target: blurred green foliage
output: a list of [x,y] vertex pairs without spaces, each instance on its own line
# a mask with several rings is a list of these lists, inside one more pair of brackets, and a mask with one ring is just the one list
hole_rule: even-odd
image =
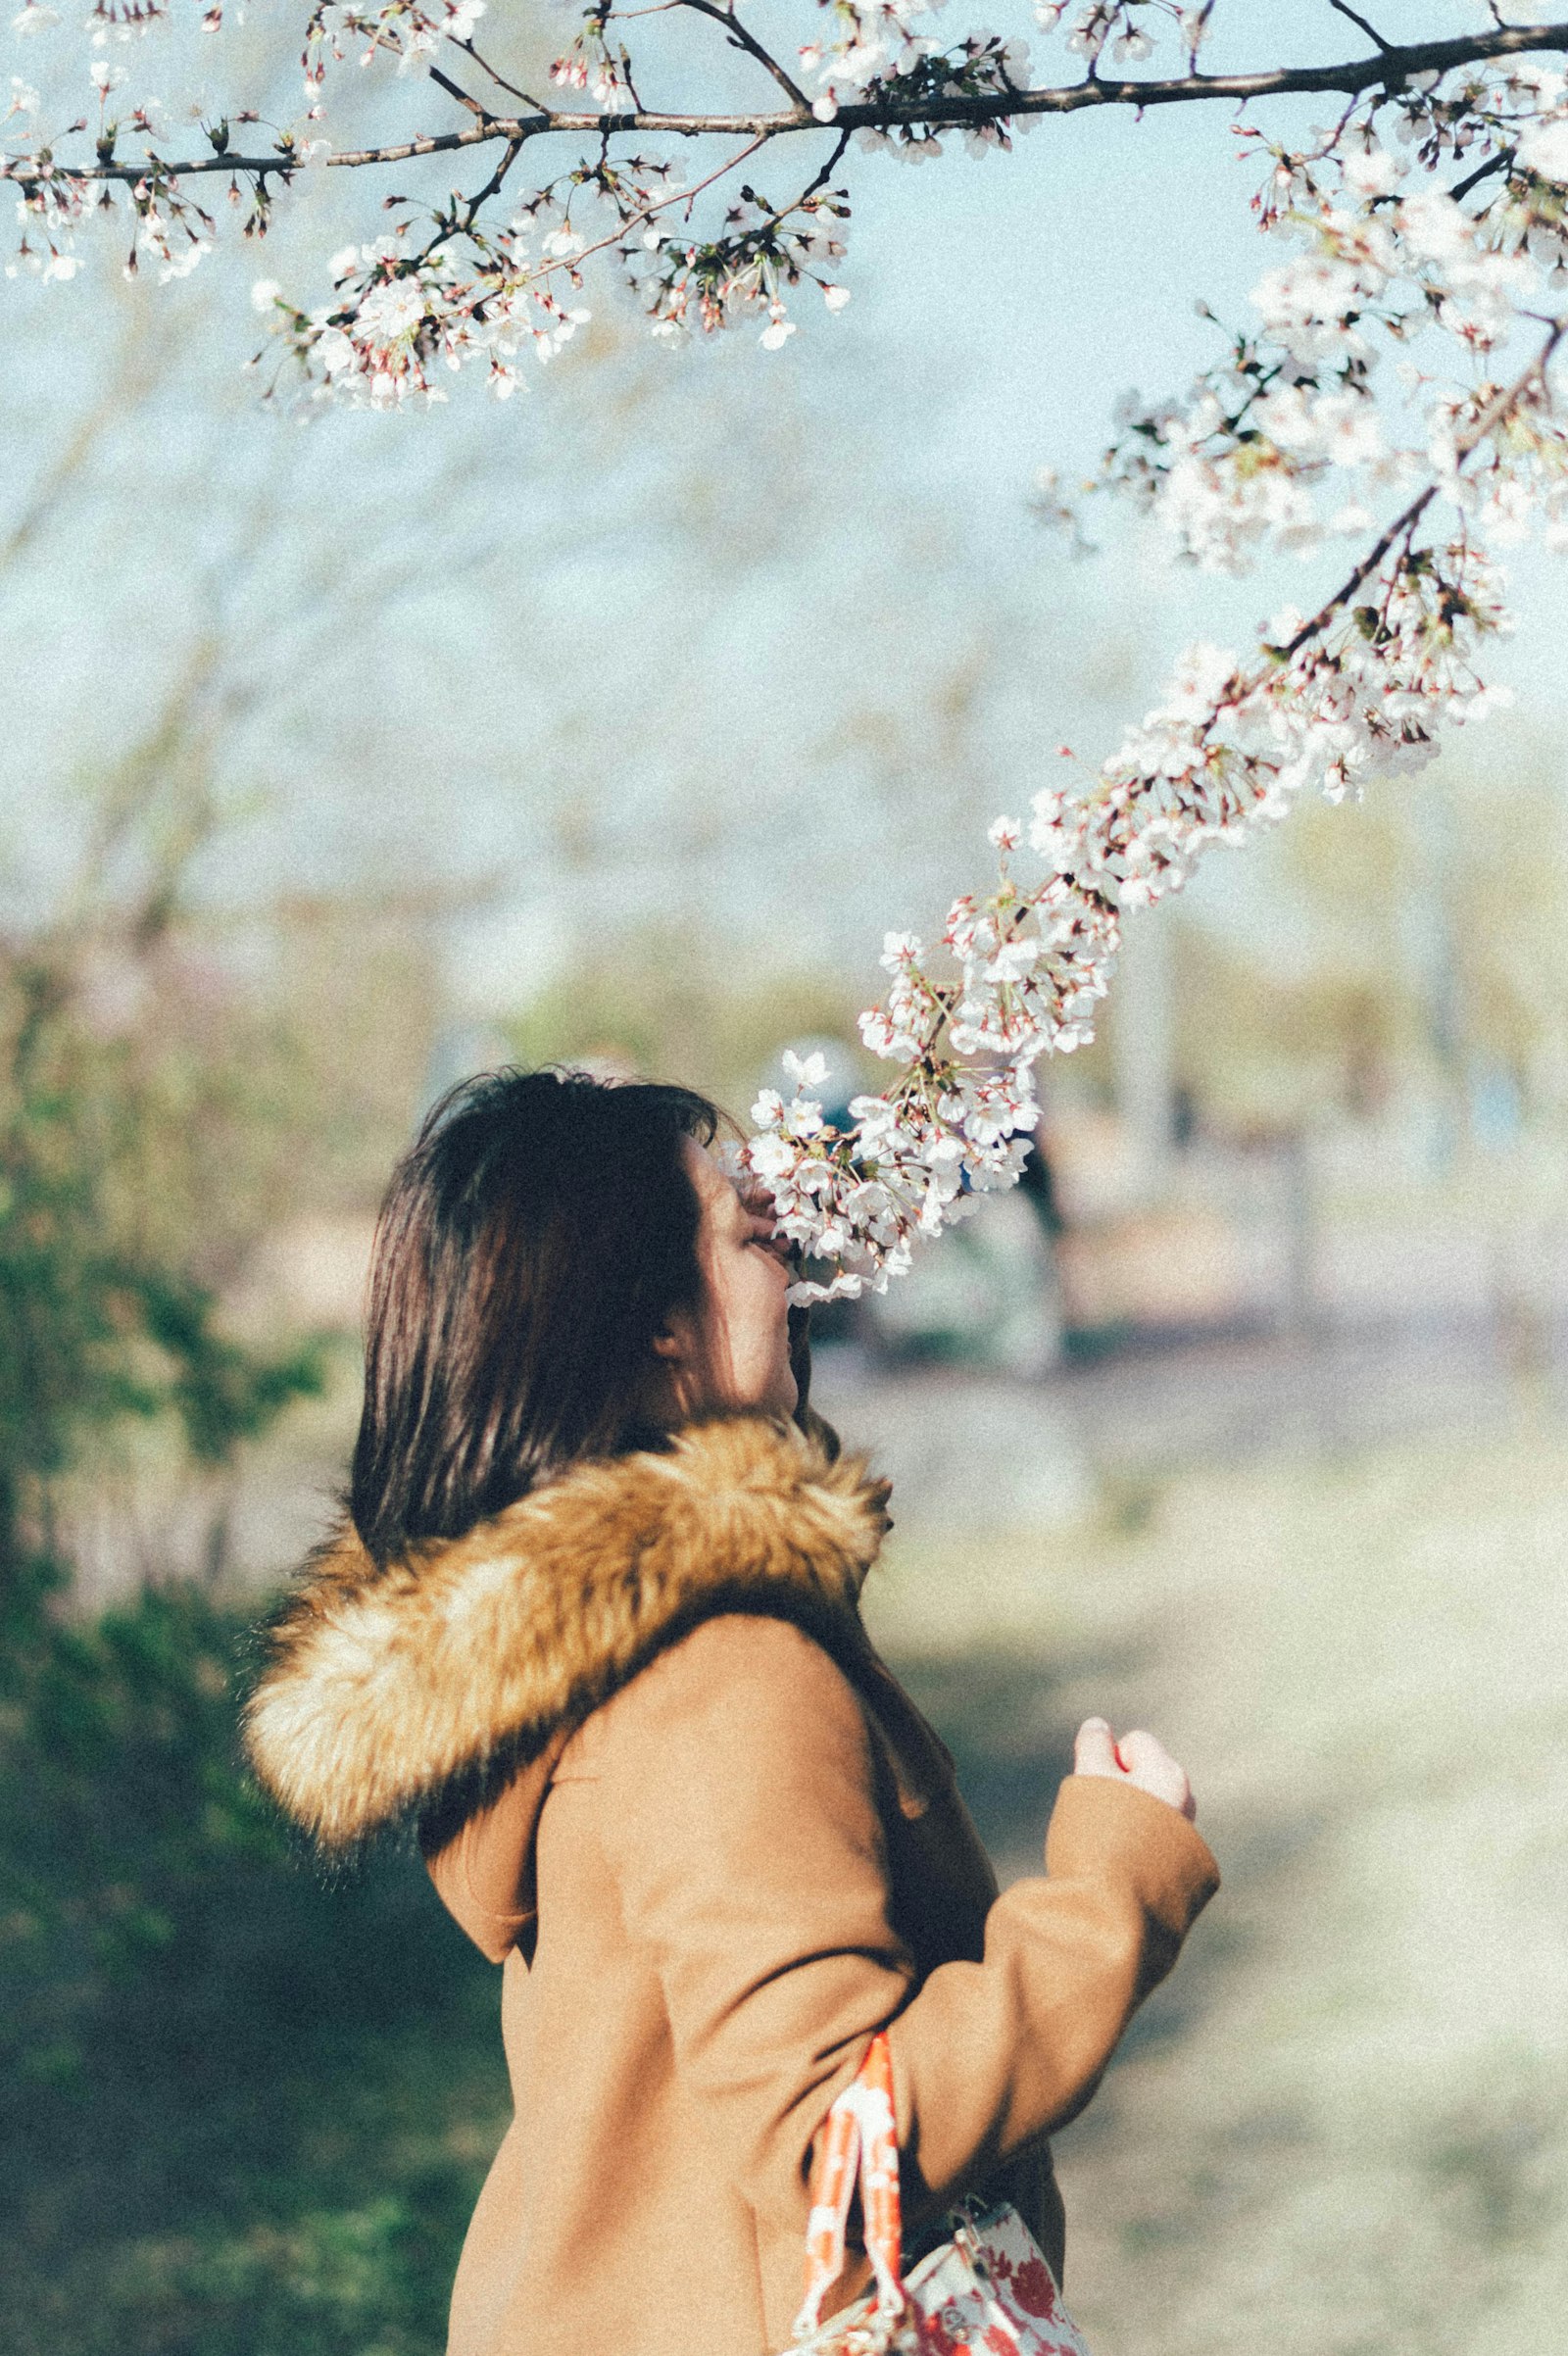
[[27,2356],[436,2356],[458,2245],[505,2112],[494,1976],[440,1914],[416,1859],[394,1853],[328,1888],[296,1855],[238,1766],[234,1693],[243,1670],[243,1626],[194,1591],[154,1591],[87,1625],[50,1614],[42,1575],[8,1583],[0,1690],[0,2171],[8,2248],[5,2345]]
[[216,1327],[214,1296],[175,1258],[154,1252],[118,1211],[122,1163],[136,1158],[148,1104],[124,1053],[95,1044],[79,1022],[67,977],[47,958],[15,961],[7,974],[7,1055],[0,1103],[0,1568],[32,1544],[47,1552],[48,1488],[89,1434],[124,1417],[177,1416],[188,1450],[201,1463],[220,1463],[238,1443],[261,1432],[290,1399],[320,1387],[319,1356],[308,1347],[260,1355],[222,1337]]
[[455,2253],[504,2110],[494,1977],[439,1913],[416,1859],[391,1854],[329,1890],[297,1858],[239,1766],[235,1701],[244,1682],[245,1622],[199,1590],[154,1586],[93,1620],[74,1611],[52,1501],[57,1485],[126,1419],[169,1427],[192,1465],[220,1465],[320,1379],[314,1348],[254,1349],[224,1333],[214,1292],[192,1272],[198,1237],[146,1212],[145,1169],[177,1158],[183,1141],[154,1133],[170,1109],[131,1042],[95,1037],[67,962],[40,952],[0,963],[0,2186],[7,2264],[4,2343],[17,2356],[428,2356],[440,2349]]

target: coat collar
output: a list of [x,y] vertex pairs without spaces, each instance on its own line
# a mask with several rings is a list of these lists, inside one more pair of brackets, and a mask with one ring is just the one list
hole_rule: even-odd
[[741,1609],[795,1619],[826,1638],[858,1630],[858,1595],[886,1530],[886,1485],[790,1426],[747,1415],[688,1428],[667,1448],[581,1466],[456,1540],[427,1543],[379,1570],[350,1530],[323,1547],[271,1624],[269,1661],[246,1710],[246,1747],[260,1782],[325,1853],[339,1854],[411,1815],[455,1826],[621,1687],[665,1644],[705,1617]]

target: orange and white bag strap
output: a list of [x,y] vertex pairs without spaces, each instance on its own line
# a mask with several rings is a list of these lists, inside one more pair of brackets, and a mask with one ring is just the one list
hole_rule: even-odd
[[840,2094],[829,2111],[813,2175],[807,2237],[806,2298],[795,2326],[795,2338],[804,2339],[819,2328],[823,2301],[844,2269],[848,2219],[858,2178],[860,2188],[865,2246],[877,2283],[877,2321],[898,2321],[906,2305],[902,2284],[902,2222],[898,2145],[890,2049],[885,2032],[874,2036],[857,2079]]

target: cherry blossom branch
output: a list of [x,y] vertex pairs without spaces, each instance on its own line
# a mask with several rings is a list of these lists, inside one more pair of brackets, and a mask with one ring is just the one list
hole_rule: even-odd
[[[1436,478],[1428,482],[1377,539],[1335,593],[1277,653],[1287,662],[1324,633],[1337,614],[1348,607],[1357,590],[1376,573],[1401,539],[1408,543],[1418,523],[1443,488]],[[1549,365],[1568,327],[1568,319],[1551,321],[1545,339],[1524,370],[1489,403],[1471,426],[1455,440],[1454,449],[1459,464],[1470,457],[1524,402],[1535,388],[1544,385]]]
[[[1169,78],[1089,78],[1067,85],[912,98],[900,94],[896,79],[879,85],[876,96],[841,104],[824,119],[803,103],[781,110],[539,109],[522,115],[495,116],[482,108],[473,125],[388,143],[304,156],[290,139],[270,154],[234,154],[225,147],[207,155],[86,163],[0,156],[0,175],[25,189],[47,182],[134,184],[151,179],[166,183],[224,173],[288,180],[304,170],[353,170],[391,165],[499,143],[519,145],[549,135],[781,136],[821,131],[825,122],[839,130],[959,129],[1035,116],[1065,115],[1100,107],[1147,108],[1225,99],[1234,106],[1271,97],[1332,92],[1355,97],[1375,88],[1394,93],[1428,74],[1441,75],[1465,65],[1535,53],[1568,53],[1568,19],[1535,26],[1503,26],[1470,35],[1391,47],[1370,58],[1244,74],[1195,74]],[[727,23],[726,10],[700,10]]]
[[[1282,815],[1288,798],[1312,781],[1338,799],[1370,770],[1427,757],[1440,722],[1476,715],[1486,701],[1469,660],[1469,642],[1502,620],[1485,555],[1463,534],[1445,549],[1417,547],[1416,530],[1440,494],[1463,503],[1465,465],[1507,432],[1519,458],[1524,418],[1549,403],[1548,370],[1568,321],[1548,318],[1540,347],[1512,380],[1478,402],[1468,422],[1434,446],[1443,459],[1310,618],[1275,627],[1250,671],[1217,649],[1191,649],[1178,669],[1175,695],[1131,734],[1086,794],[1039,794],[1029,840],[1047,869],[1039,885],[1019,885],[1009,867],[1024,831],[1015,819],[998,819],[991,837],[1003,855],[1000,882],[988,899],[955,902],[938,952],[959,969],[946,981],[913,935],[889,935],[883,960],[894,981],[888,1002],[861,1019],[865,1045],[905,1068],[884,1096],[855,1099],[847,1132],[828,1125],[813,1091],[823,1075],[809,1063],[793,1065],[794,1096],[766,1090],[753,1111],[758,1127],[742,1157],[772,1195],[782,1231],[822,1269],[796,1287],[802,1301],[882,1288],[907,1265],[912,1248],[1017,1176],[1038,1114],[1032,1071],[1041,1055],[1069,1051],[1090,1036],[1090,1013],[1106,989],[1126,915],[1180,888],[1203,850]],[[1541,449],[1556,464],[1564,442],[1543,417]],[[1354,603],[1376,581],[1376,605]]]

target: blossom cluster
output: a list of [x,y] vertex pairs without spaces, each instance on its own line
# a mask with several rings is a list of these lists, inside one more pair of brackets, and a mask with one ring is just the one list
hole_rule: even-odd
[[861,95],[880,83],[915,73],[939,46],[934,37],[916,27],[945,5],[945,0],[823,0],[831,30],[798,48],[799,62],[808,80],[818,86],[813,110],[819,121],[832,122],[845,100]]
[[582,25],[566,51],[553,62],[550,73],[551,82],[563,90],[587,92],[598,106],[608,111],[636,106],[630,54],[623,42],[612,42],[607,33],[610,9],[591,7],[585,11]]
[[1153,56],[1160,31],[1173,28],[1188,66],[1194,67],[1212,26],[1213,6],[1187,5],[1184,0],[1036,0],[1036,17],[1043,29],[1053,31],[1064,26],[1069,51],[1096,67],[1107,54],[1114,65],[1143,64]]
[[[990,895],[957,899],[932,951],[912,934],[889,934],[882,962],[893,978],[884,1002],[860,1017],[864,1046],[902,1070],[891,1089],[853,1100],[847,1131],[830,1126],[814,1089],[824,1074],[799,1063],[792,1097],[765,1091],[755,1106],[745,1163],[771,1195],[782,1231],[818,1269],[796,1283],[795,1298],[808,1301],[880,1289],[908,1266],[913,1248],[1019,1175],[1039,1114],[1034,1066],[1087,1043],[1113,971],[1124,921],[1181,887],[1211,844],[1236,844],[1284,815],[1296,794],[1315,789],[1335,799],[1431,758],[1443,725],[1481,718],[1494,700],[1474,667],[1479,641],[1507,623],[1494,565],[1465,540],[1418,548],[1411,538],[1315,624],[1291,612],[1278,616],[1254,663],[1205,644],[1187,650],[1166,699],[1130,731],[1087,790],[1037,793],[1028,829],[1004,816],[991,828],[1002,870]],[[1024,841],[1040,871],[1027,885],[1012,870]]]
[[[1127,404],[1097,487],[1121,492],[1158,518],[1189,562],[1240,571],[1266,552],[1318,557],[1347,542],[1367,548],[1316,614],[1279,613],[1250,654],[1198,644],[1179,663],[1168,693],[1079,789],[1037,794],[1029,827],[999,819],[1000,877],[990,895],[956,900],[938,943],[889,934],[883,958],[892,986],[860,1022],[864,1046],[899,1068],[883,1094],[856,1099],[843,1131],[828,1124],[809,1070],[797,1069],[793,1096],[763,1093],[746,1157],[808,1265],[796,1293],[804,1301],[879,1289],[907,1265],[912,1249],[1017,1172],[1038,1117],[1034,1073],[1042,1058],[1083,1045],[1110,980],[1124,922],[1183,886],[1204,852],[1280,819],[1302,791],[1338,800],[1431,758],[1445,726],[1481,719],[1501,699],[1477,668],[1483,643],[1509,622],[1493,549],[1536,531],[1568,545],[1568,437],[1554,411],[1553,361],[1568,328],[1568,81],[1529,63],[1473,78],[1459,106],[1434,88],[1369,98],[1300,155],[1270,149],[1259,223],[1297,250],[1264,272],[1251,298],[1259,321],[1181,402]],[[1048,518],[1079,533],[1081,515],[1051,474],[1040,486]],[[1376,371],[1394,352],[1397,396],[1380,400]],[[1079,28],[1109,39],[1111,10],[1087,11]],[[1020,850],[1038,863],[1027,884],[1013,872]],[[1384,145],[1377,117],[1392,106],[1396,138]]]
[[[1266,271],[1250,298],[1260,325],[1237,334],[1226,357],[1178,401],[1124,404],[1098,486],[1127,494],[1164,524],[1182,557],[1208,571],[1244,571],[1265,548],[1310,556],[1328,540],[1365,535],[1383,499],[1397,498],[1433,473],[1452,477],[1455,441],[1495,387],[1490,364],[1512,345],[1522,316],[1552,317],[1568,290],[1562,187],[1527,162],[1558,151],[1568,176],[1568,130],[1560,76],[1516,72],[1509,79],[1534,100],[1527,130],[1514,147],[1483,149],[1482,161],[1506,176],[1482,208],[1467,207],[1410,153],[1424,122],[1418,98],[1399,117],[1409,146],[1382,146],[1365,119],[1341,129],[1322,157],[1274,156],[1260,212],[1265,228],[1289,233],[1306,248]],[[1562,534],[1568,514],[1558,427],[1538,411],[1515,424],[1513,449],[1466,477],[1460,496],[1480,528],[1516,539],[1536,515]],[[1378,372],[1393,361],[1397,390],[1384,400]]]
[[462,43],[470,39],[486,10],[486,0],[376,0],[369,6],[358,0],[315,0],[306,21],[304,58],[308,94],[313,96],[324,80],[329,64],[353,52],[363,66],[384,54],[395,59],[400,71],[407,72],[431,59],[446,40]]
[[[463,270],[449,247],[416,269],[397,234],[344,249],[331,264],[336,299],[310,317],[291,308],[274,281],[259,281],[252,294],[258,312],[276,319],[302,360],[323,371],[327,388],[373,407],[395,406],[411,397],[443,398],[436,372],[484,355],[495,389],[503,398],[514,388],[516,356],[528,345],[542,362],[554,356],[589,317],[586,308],[563,300],[551,281],[531,268],[526,223],[520,223],[503,240],[495,240],[490,267],[480,272]],[[559,229],[544,238],[546,268],[554,258],[567,264],[577,241]]]
[[516,389],[520,354],[549,362],[592,316],[580,297],[586,267],[595,255],[613,247],[660,334],[675,334],[692,323],[710,332],[745,314],[762,318],[761,344],[774,350],[794,331],[784,297],[806,281],[817,284],[830,310],[846,303],[849,292],[826,274],[843,250],[836,226],[845,207],[841,193],[816,188],[778,208],[747,184],[727,211],[719,235],[699,241],[679,221],[689,193],[662,160],[634,157],[621,167],[603,162],[551,184],[500,230],[450,217],[421,244],[412,218],[368,245],[347,247],[332,261],[333,298],[309,315],[292,306],[275,280],[258,282],[252,299],[307,370],[321,375],[326,392],[377,407],[445,399],[442,375],[480,360],[502,398]]
[[788,311],[786,294],[807,280],[819,286],[828,310],[839,310],[850,299],[849,290],[828,274],[845,250],[838,226],[848,210],[842,191],[808,191],[787,211],[776,210],[748,185],[727,212],[719,235],[699,243],[675,228],[655,226],[643,234],[641,256],[634,249],[627,257],[628,273],[642,294],[656,333],[673,336],[694,323],[709,333],[747,313],[766,316],[760,338],[763,349],[776,350],[797,330]]
[[[992,33],[976,33],[943,51],[932,41],[899,73],[897,87],[901,108],[925,110],[925,119],[907,117],[885,126],[865,126],[857,133],[858,144],[866,152],[883,152],[906,162],[936,161],[944,153],[940,121],[944,106],[957,100],[1008,97],[1026,86],[1030,68],[1028,44],[1019,39],[1004,40]],[[1013,133],[1033,131],[1041,118],[1027,113],[1016,117],[996,114],[958,125],[966,153],[981,157],[991,148],[1010,149]]]

